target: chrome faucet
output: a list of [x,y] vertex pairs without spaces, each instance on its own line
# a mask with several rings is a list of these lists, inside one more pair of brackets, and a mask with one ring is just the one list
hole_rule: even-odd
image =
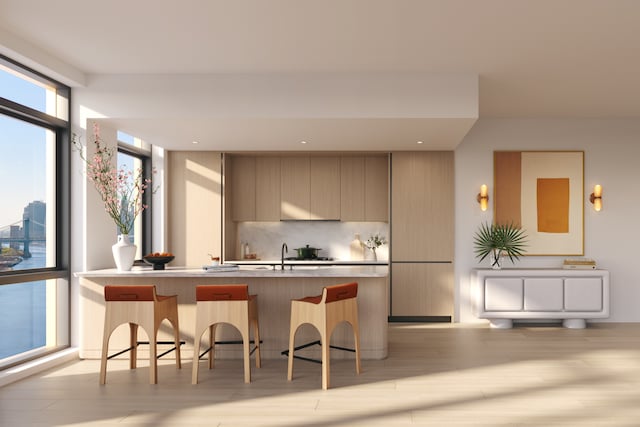
[[281,270],[284,270],[284,256],[285,252],[288,252],[288,248],[286,243],[283,243],[281,251]]

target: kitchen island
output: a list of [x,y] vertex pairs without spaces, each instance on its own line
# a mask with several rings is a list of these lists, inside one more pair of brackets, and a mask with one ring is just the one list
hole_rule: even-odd
[[[258,295],[260,331],[262,342],[262,358],[283,358],[281,351],[288,348],[290,305],[291,299],[321,294],[323,286],[358,281],[358,297],[361,353],[362,359],[384,359],[387,355],[387,323],[389,304],[388,267],[379,265],[373,266],[299,266],[293,269],[277,270],[266,267],[244,267],[228,271],[207,271],[200,269],[171,267],[164,270],[153,270],[149,267],[135,267],[126,273],[111,269],[75,273],[80,279],[81,290],[80,309],[81,315],[80,358],[100,358],[104,317],[104,284],[130,285],[155,284],[159,294],[178,294],[180,332],[181,340],[186,341],[181,350],[184,361],[192,357],[195,325],[195,286],[202,284],[248,284],[250,293]],[[331,341],[332,345],[353,348],[353,335],[349,325],[341,324],[336,328]],[[124,324],[115,331],[110,342],[110,354],[128,347],[128,329]],[[216,358],[242,358],[241,345],[216,345]],[[319,339],[319,335],[311,325],[302,325],[296,336],[296,346]],[[219,330],[217,340],[240,340],[239,333],[231,326],[223,325]],[[165,321],[160,329],[159,340],[171,340],[171,326]],[[319,359],[319,347],[315,346],[304,350],[301,354]],[[332,358],[353,358],[352,353],[332,350]],[[139,348],[140,357],[148,357],[146,345]],[[139,332],[139,341],[148,340],[143,332]]]

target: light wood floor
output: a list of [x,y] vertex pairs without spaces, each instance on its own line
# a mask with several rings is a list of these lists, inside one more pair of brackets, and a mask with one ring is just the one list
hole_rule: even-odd
[[511,330],[492,330],[483,325],[420,324],[390,325],[389,358],[381,361],[363,361],[363,374],[355,376],[353,360],[336,360],[332,365],[332,389],[321,391],[320,365],[296,360],[294,382],[286,381],[286,360],[264,360],[262,369],[253,369],[253,383],[244,385],[241,360],[220,360],[213,372],[201,365],[199,385],[191,386],[191,364],[187,361],[179,372],[170,360],[160,362],[158,386],[149,385],[146,360],[136,371],[128,371],[126,361],[110,362],[106,386],[98,386],[99,361],[78,361],[40,375],[0,388],[0,426],[315,426],[534,426],[640,426],[640,324],[614,324],[600,323],[581,331],[548,326],[517,327]]

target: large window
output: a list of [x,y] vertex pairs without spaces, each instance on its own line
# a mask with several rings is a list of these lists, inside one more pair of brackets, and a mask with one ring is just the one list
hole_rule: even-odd
[[68,345],[69,339],[68,326],[69,198],[69,89],[0,55],[0,313],[0,369]]

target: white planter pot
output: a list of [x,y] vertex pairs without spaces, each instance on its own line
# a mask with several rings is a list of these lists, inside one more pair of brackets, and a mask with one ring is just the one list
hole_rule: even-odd
[[128,235],[118,235],[118,242],[112,246],[112,252],[116,266],[119,271],[128,271],[132,268],[137,250],[136,245],[132,244]]

